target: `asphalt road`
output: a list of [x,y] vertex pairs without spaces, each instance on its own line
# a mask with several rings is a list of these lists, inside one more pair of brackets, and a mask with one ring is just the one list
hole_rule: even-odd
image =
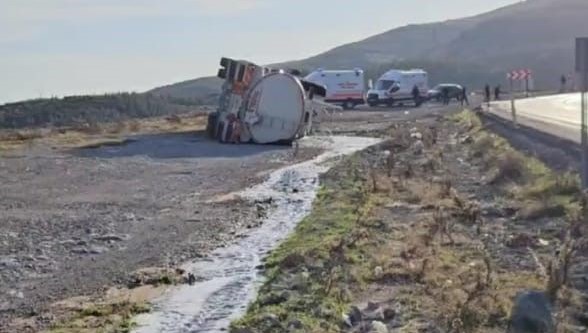
[[[561,138],[567,139],[576,142],[580,142],[581,112],[581,104],[580,94],[573,93],[522,99],[516,100],[515,104],[516,108],[517,120],[521,124]],[[510,101],[500,101],[498,102],[492,102],[489,111],[496,115],[506,119],[512,120]]]

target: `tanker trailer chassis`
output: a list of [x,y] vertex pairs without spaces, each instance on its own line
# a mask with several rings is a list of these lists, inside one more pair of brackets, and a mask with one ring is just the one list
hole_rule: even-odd
[[312,132],[314,124],[313,120],[317,115],[330,112],[338,107],[315,100],[316,96],[324,96],[326,92],[325,87],[305,81],[298,77],[284,71],[256,65],[246,61],[238,61],[222,57],[220,64],[222,68],[218,72],[218,77],[224,80],[217,111],[208,116],[207,132],[209,136],[222,142],[233,143],[251,143],[263,144],[278,143],[287,144]]

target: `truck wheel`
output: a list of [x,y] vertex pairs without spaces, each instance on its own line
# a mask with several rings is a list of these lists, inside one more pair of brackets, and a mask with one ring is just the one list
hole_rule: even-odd
[[208,116],[207,126],[206,130],[209,138],[214,139],[215,137],[216,124],[217,120],[217,116],[218,116],[216,112],[212,113],[211,112]]
[[345,101],[342,106],[344,110],[349,110],[353,108],[353,106],[352,102],[348,101]]
[[378,105],[378,103],[376,102],[368,102],[368,105],[371,107],[377,107]]

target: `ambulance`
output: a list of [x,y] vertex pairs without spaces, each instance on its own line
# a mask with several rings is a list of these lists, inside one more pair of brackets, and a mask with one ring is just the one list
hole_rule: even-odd
[[[390,106],[397,104],[404,104],[405,102],[414,103],[417,107],[425,100],[428,92],[428,76],[427,72],[421,69],[402,70],[392,69],[383,74],[377,81],[373,87],[370,83],[370,89],[367,94],[367,102],[371,107],[383,104]],[[415,100],[412,92],[415,86],[419,89],[419,99]]]
[[345,109],[351,109],[358,105],[365,105],[365,95],[366,91],[365,87],[364,74],[363,70],[359,69],[347,70],[331,70],[317,69],[305,77],[304,80],[325,87],[326,91],[325,102],[341,106]]

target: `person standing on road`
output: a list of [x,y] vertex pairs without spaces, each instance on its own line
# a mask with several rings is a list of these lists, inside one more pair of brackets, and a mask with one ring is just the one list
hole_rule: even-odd
[[449,94],[449,88],[447,87],[443,87],[442,90],[442,94],[443,104],[445,105],[449,105],[449,99],[450,101]]
[[461,101],[461,106],[468,105],[469,107],[469,101],[467,95],[467,90],[465,86],[463,86],[462,89],[460,101]]
[[485,86],[485,102],[489,103],[490,101],[490,87],[487,83]]
[[495,99],[496,101],[500,100],[500,96],[501,92],[500,85],[499,85],[495,87],[494,95],[495,93]]
[[416,86],[418,85],[414,85],[414,86],[411,93],[416,107],[418,107],[421,105],[420,94],[419,88]]

